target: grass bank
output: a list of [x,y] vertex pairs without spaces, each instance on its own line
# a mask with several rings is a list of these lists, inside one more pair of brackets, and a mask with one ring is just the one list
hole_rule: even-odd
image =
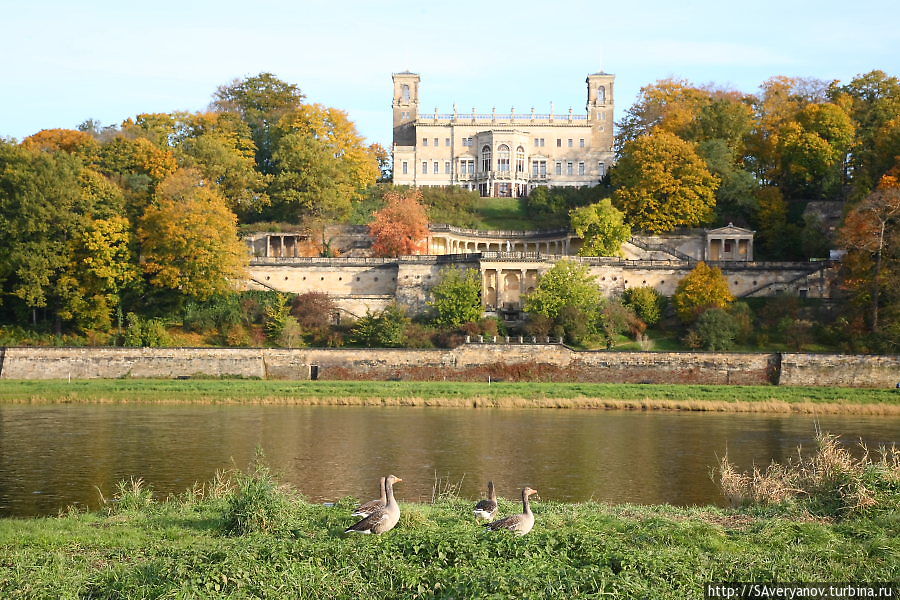
[[[331,508],[288,498],[268,508],[281,516],[238,532],[233,526],[234,500],[226,496],[205,498],[195,492],[158,504],[139,492],[122,498],[109,513],[74,514],[31,520],[0,520],[0,597],[5,598],[346,598],[544,598],[597,597],[673,599],[703,598],[703,584],[713,581],[897,581],[900,576],[900,516],[893,514],[839,521],[826,518],[781,516],[726,509],[624,506],[535,502],[536,526],[529,535],[519,539],[502,532],[485,532],[471,518],[472,501],[445,498],[433,504],[402,504],[402,517],[396,529],[382,536],[345,536],[340,532],[355,520],[348,515],[355,502],[347,498]],[[501,513],[519,512],[520,504],[502,500]]]
[[232,404],[359,405],[389,405],[512,408],[571,408],[790,413],[900,415],[900,392],[893,390],[821,387],[737,386],[512,382],[507,383],[342,381],[290,381],[223,379],[167,380],[135,379],[104,380],[0,380],[0,402],[13,403],[209,403]]

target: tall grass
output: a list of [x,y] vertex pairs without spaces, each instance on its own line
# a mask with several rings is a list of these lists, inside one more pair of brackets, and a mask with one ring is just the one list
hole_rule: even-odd
[[261,451],[257,449],[257,455],[249,473],[235,472],[235,483],[226,499],[226,508],[224,518],[224,530],[231,535],[244,535],[256,532],[270,532],[283,530],[289,521],[290,509],[289,494],[287,488],[282,488],[265,462]]
[[764,469],[755,466],[751,473],[740,473],[725,455],[721,460],[718,472],[718,479],[723,493],[733,506],[775,505],[802,509],[814,515],[844,518],[877,511],[900,511],[900,450],[896,446],[884,447],[873,453],[860,442],[860,457],[854,457],[847,447],[843,446],[836,435],[819,432],[816,439],[816,452],[804,457],[799,447],[796,457],[782,464],[773,462]]

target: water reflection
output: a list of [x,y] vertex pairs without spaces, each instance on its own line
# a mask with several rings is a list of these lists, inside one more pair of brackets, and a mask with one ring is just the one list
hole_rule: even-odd
[[313,501],[329,501],[349,494],[365,499],[375,495],[378,476],[392,471],[405,479],[397,494],[404,500],[429,500],[436,475],[460,483],[463,496],[477,497],[488,478],[493,478],[501,496],[514,497],[524,484],[540,490],[542,498],[566,501],[597,500],[612,502],[699,504],[722,502],[708,472],[725,452],[742,468],[784,459],[800,444],[811,446],[816,424],[851,441],[861,439],[872,445],[893,443],[900,432],[899,418],[680,413],[646,413],[609,411],[338,407],[75,405],[26,406],[0,405],[0,516],[51,515],[72,502],[97,507],[100,489],[108,497],[117,481],[130,476],[143,477],[161,495],[180,493],[196,481],[208,481],[218,468],[247,467],[260,445],[272,466]]

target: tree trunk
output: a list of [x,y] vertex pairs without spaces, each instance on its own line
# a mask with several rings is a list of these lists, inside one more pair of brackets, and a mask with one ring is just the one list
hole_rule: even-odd
[[872,297],[872,333],[878,333],[879,329],[879,307],[880,285],[880,275],[882,256],[882,252],[884,241],[885,222],[882,222],[880,232],[878,249],[876,256],[874,279],[874,287]]

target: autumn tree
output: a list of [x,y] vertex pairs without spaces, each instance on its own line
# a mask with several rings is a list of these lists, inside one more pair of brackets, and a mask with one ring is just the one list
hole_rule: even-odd
[[273,173],[275,169],[273,158],[276,135],[274,129],[285,114],[301,106],[305,96],[296,85],[282,81],[272,74],[264,72],[219,87],[215,93],[212,108],[221,112],[231,112],[239,114],[250,128],[256,147],[256,161],[263,173]]
[[27,137],[23,140],[22,145],[29,148],[52,152],[60,151],[79,156],[86,163],[92,162],[96,157],[99,151],[100,145],[94,137],[85,132],[67,129],[46,129]]
[[621,245],[631,237],[631,227],[624,222],[624,214],[613,206],[609,199],[605,198],[599,202],[591,205],[575,209],[570,213],[571,224],[577,236],[584,241],[578,253],[581,256],[621,256]]
[[435,312],[434,323],[440,327],[458,327],[466,323],[476,322],[481,318],[483,311],[481,300],[481,292],[482,286],[480,272],[476,269],[454,267],[442,269],[440,276],[440,280],[431,290],[432,299],[427,303]]
[[97,219],[107,219],[122,212],[122,194],[99,174],[84,168],[80,159],[64,152],[54,152],[0,142],[0,271],[0,296],[18,300],[29,309],[47,309],[55,318],[56,331],[60,331],[63,319],[86,317],[87,306],[79,303],[85,287],[92,287],[83,278],[89,268],[76,252],[90,236]]
[[694,321],[705,311],[711,308],[727,308],[734,300],[723,272],[717,267],[710,267],[704,262],[699,262],[693,270],[679,282],[672,300],[678,314],[683,322],[690,323]]
[[186,297],[204,300],[213,296],[230,292],[236,283],[246,277],[247,250],[237,236],[237,219],[229,209],[225,200],[212,186],[204,185],[200,173],[190,170],[180,170],[164,181],[158,188],[152,205],[148,207],[141,220],[138,233],[143,257],[143,268],[152,286]]
[[375,256],[395,257],[420,253],[424,246],[424,242],[429,232],[426,210],[422,204],[422,193],[418,190],[410,190],[404,192],[392,191],[385,193],[386,206],[374,214],[374,218],[369,227],[374,241],[372,249]]
[[661,131],[648,134],[625,145],[622,156],[612,174],[613,185],[616,189],[613,196],[613,203],[626,214],[629,223],[636,228],[655,233],[670,231],[679,226],[695,226],[710,220],[715,206],[715,194],[720,182],[719,178],[710,173],[705,162],[697,153],[694,145],[670,133]]
[[868,289],[870,300],[870,318],[871,330],[876,333],[880,331],[879,311],[882,301],[881,295],[887,286],[896,295],[896,285],[900,272],[900,179],[900,169],[896,169],[883,177],[877,188],[863,201],[851,209],[846,218],[841,234],[842,240],[849,250],[863,259],[863,264],[871,263],[871,271],[867,276],[863,276],[857,287],[862,291]]

